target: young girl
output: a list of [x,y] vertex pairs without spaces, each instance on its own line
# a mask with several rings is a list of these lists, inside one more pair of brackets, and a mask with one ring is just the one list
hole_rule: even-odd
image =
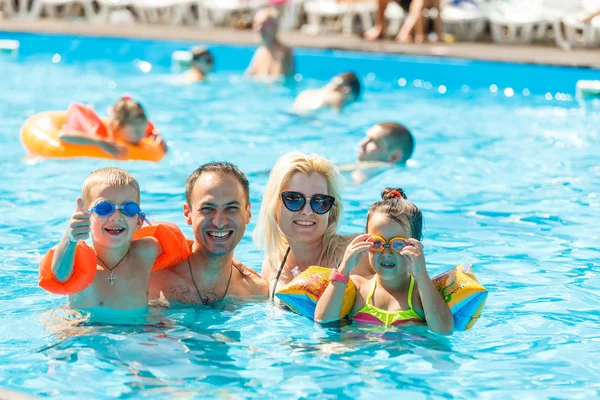
[[122,96],[109,111],[110,115],[106,125],[92,108],[79,103],[71,103],[67,111],[67,119],[59,138],[66,143],[96,145],[115,158],[125,158],[127,154],[127,148],[117,142],[138,145],[143,138],[157,136],[166,151],[166,146],[156,131],[154,125],[148,121],[146,114],[141,104],[135,101],[129,96]]
[[[360,322],[387,325],[427,325],[434,333],[449,334],[453,332],[453,317],[447,305],[431,281],[426,269],[422,242],[422,213],[414,204],[408,201],[402,189],[386,188],[382,193],[382,200],[372,205],[369,210],[367,218],[367,234],[359,235],[348,245],[339,269],[333,269],[330,278],[330,283],[318,302],[315,313],[315,321],[322,323],[340,320],[345,287],[351,278],[356,287],[356,298],[350,314],[351,318]],[[368,253],[370,266],[376,273],[369,277],[362,277],[351,273],[362,257]]]

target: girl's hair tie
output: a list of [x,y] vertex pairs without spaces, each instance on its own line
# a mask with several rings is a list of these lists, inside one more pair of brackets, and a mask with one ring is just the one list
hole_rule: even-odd
[[388,192],[388,196],[402,198],[404,198],[404,196],[399,192],[395,190],[391,190],[393,191]]
[[133,100],[132,99],[132,97],[131,96],[127,94],[128,95],[124,95],[122,98],[122,100],[129,101]]

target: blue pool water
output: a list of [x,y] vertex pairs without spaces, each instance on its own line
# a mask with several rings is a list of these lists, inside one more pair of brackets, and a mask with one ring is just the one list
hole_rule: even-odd
[[[191,43],[9,34],[0,34],[0,39],[13,38],[22,42],[19,57],[0,57],[0,171],[0,388],[59,398],[114,397],[179,398],[346,398],[395,395],[407,398],[592,398],[600,395],[600,280],[599,276],[600,202],[600,112],[581,107],[573,97],[577,79],[600,79],[600,71],[576,69],[330,51],[297,51],[298,84],[284,87],[253,84],[242,77],[253,48],[213,45],[218,71],[206,85],[178,86],[171,84],[170,54]],[[256,217],[267,176],[259,172],[270,168],[280,155],[291,150],[320,153],[340,163],[352,162],[365,127],[384,120],[403,121],[414,133],[418,147],[408,167],[391,169],[366,184],[346,187],[343,232],[362,231],[367,209],[385,185],[400,185],[424,211],[426,259],[432,276],[457,264],[468,261],[490,293],[484,315],[472,330],[444,338],[421,329],[384,331],[360,326],[324,327],[263,302],[168,310],[163,315],[173,323],[169,328],[101,326],[68,327],[62,318],[65,299],[44,292],[37,287],[37,264],[41,255],[60,239],[86,174],[113,162],[97,160],[34,160],[26,158],[17,134],[25,118],[44,110],[65,109],[71,100],[84,101],[103,111],[125,91],[142,101],[152,119],[167,138],[171,150],[161,163],[130,162],[117,164],[132,172],[141,183],[143,207],[153,219],[174,221],[191,235],[181,215],[185,177],[202,162],[225,159],[236,163],[251,176],[252,211]],[[340,115],[327,113],[312,121],[297,120],[282,113],[300,90],[321,85],[334,73],[356,70],[366,87],[363,99]],[[251,243],[252,222],[235,255],[258,270],[263,256]]]

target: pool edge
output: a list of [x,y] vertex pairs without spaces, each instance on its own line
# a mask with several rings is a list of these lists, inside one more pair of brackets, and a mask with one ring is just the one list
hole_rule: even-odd
[[[509,63],[562,66],[595,69],[600,69],[600,49],[580,49],[565,51],[557,47],[520,45],[504,45],[480,42],[475,43],[459,42],[451,45],[437,44],[408,45],[387,41],[369,42],[355,36],[350,37],[335,34],[312,36],[295,31],[281,33],[283,42],[295,48],[311,48],[329,50],[339,50],[377,53],[465,59]],[[204,29],[190,26],[171,26],[167,25],[153,26],[139,24],[131,25],[114,25],[94,23],[54,21],[50,20],[29,21],[25,20],[1,20],[0,32],[15,33],[35,33],[73,35],[93,37],[150,39],[158,40],[187,41],[254,46],[258,44],[257,37],[252,32],[221,28]]]

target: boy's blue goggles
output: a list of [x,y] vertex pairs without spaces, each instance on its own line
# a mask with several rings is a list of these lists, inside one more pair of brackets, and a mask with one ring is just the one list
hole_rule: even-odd
[[108,201],[101,201],[88,210],[88,213],[94,213],[98,216],[103,217],[107,217],[113,214],[116,210],[120,210],[123,214],[129,217],[139,216],[145,219],[145,217],[141,210],[140,206],[136,202],[132,201],[125,202],[124,204],[118,206]]

